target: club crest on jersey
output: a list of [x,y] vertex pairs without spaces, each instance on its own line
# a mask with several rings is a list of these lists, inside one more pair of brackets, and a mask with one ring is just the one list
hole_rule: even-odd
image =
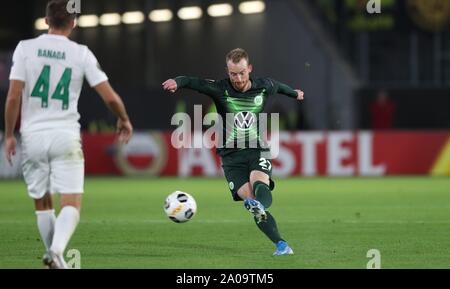
[[263,103],[263,99],[262,95],[257,95],[254,99],[254,104],[259,106]]
[[254,113],[246,111],[244,111],[236,114],[234,118],[234,122],[236,127],[241,130],[247,130],[253,127],[253,126],[256,122],[256,116]]

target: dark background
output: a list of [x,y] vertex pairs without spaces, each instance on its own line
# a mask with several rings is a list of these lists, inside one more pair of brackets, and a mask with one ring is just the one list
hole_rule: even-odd
[[[266,10],[261,14],[245,15],[238,12],[238,4],[244,1],[167,0],[81,0],[81,14],[122,13],[135,10],[142,11],[147,16],[149,11],[159,8],[169,8],[176,14],[169,23],[153,23],[148,18],[141,24],[106,27],[76,28],[71,36],[72,40],[88,45],[97,57],[113,86],[123,98],[136,129],[171,129],[170,119],[180,103],[192,114],[194,104],[203,104],[206,111],[212,102],[205,96],[186,90],[171,94],[162,91],[161,82],[177,75],[189,75],[217,79],[226,77],[224,57],[231,48],[242,47],[248,51],[254,68],[253,76],[268,76],[305,91],[306,99],[303,104],[282,96],[272,97],[267,110],[281,112],[285,129],[372,129],[370,107],[379,90],[387,90],[397,107],[391,129],[449,129],[450,123],[450,1],[428,1],[439,4],[418,7],[417,1],[381,1],[382,14],[369,14],[366,10],[366,0],[316,1],[298,0],[265,0]],[[45,1],[6,1],[0,13],[0,108],[2,112],[1,123],[3,127],[4,101],[7,93],[10,59],[17,42],[46,32],[34,29],[34,20],[45,15]],[[92,131],[110,130],[114,124],[114,118],[104,107],[99,97],[86,85],[79,102],[82,128]],[[234,11],[231,16],[214,18],[207,15],[206,10],[211,3],[232,3]],[[185,21],[177,18],[176,12],[181,6],[198,5],[204,12],[201,19]]]

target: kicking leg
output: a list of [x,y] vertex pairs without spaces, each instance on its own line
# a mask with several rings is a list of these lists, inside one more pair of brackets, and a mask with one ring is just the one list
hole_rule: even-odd
[[252,213],[257,221],[257,223],[265,221],[267,217],[265,210],[263,206],[259,201],[255,200],[255,197],[253,193],[252,194],[252,189],[249,182],[246,182],[237,192],[238,196],[243,200],[244,200],[244,205],[246,209]]

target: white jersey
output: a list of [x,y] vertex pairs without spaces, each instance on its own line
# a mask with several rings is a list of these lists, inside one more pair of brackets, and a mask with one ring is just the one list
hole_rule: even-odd
[[13,63],[9,79],[25,81],[25,85],[22,95],[21,126],[20,133],[25,133],[51,129],[79,130],[80,126],[78,122],[80,116],[78,112],[78,101],[82,87],[84,75],[91,87],[109,79],[101,69],[96,58],[87,46],[78,44],[64,36],[49,34],[44,34],[36,38],[19,42],[13,56]]

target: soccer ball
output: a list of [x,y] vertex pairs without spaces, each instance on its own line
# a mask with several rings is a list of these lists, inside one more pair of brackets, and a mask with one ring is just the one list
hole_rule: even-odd
[[196,212],[197,208],[196,202],[194,198],[190,194],[180,191],[175,191],[168,196],[165,201],[164,208],[165,213],[171,220],[175,222],[180,223],[186,222],[192,218]]

